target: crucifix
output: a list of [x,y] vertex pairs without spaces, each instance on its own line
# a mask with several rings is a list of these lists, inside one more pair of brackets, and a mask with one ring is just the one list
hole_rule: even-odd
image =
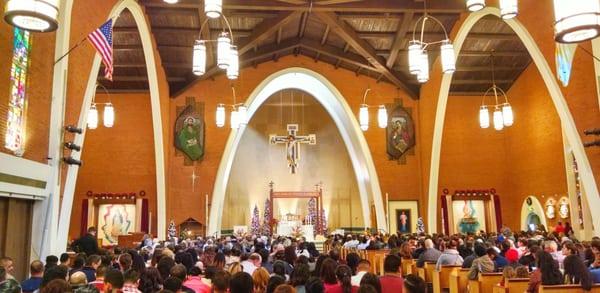
[[269,141],[271,145],[281,144],[285,144],[286,148],[286,154],[288,165],[290,169],[291,174],[295,174],[298,166],[300,146],[302,144],[316,145],[316,135],[312,134],[304,136],[297,135],[298,129],[298,124],[288,124],[287,127],[288,135],[273,135],[273,134],[269,136]]

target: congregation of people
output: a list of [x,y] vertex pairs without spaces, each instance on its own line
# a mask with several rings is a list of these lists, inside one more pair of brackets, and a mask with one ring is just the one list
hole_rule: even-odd
[[[270,237],[259,235],[213,237],[160,242],[146,236],[137,249],[105,248],[98,247],[94,228],[90,228],[87,234],[69,245],[74,252],[47,256],[44,261],[34,260],[29,264],[30,278],[17,281],[13,275],[16,266],[27,265],[15,263],[8,255],[0,259],[0,292],[145,292],[248,293],[428,293],[428,284],[416,274],[402,274],[402,260],[414,260],[418,268],[433,262],[439,271],[443,266],[454,265],[469,269],[468,278],[474,280],[481,273],[502,272],[504,280],[516,277],[530,278],[528,292],[538,292],[540,285],[576,284],[588,291],[594,283],[600,283],[600,238],[595,237],[589,241],[579,241],[571,234],[564,231],[544,232],[512,232],[507,229],[499,233],[458,234],[450,236],[438,234],[391,234],[354,234],[329,236],[323,244],[327,251],[319,252],[314,243],[288,237]],[[386,250],[382,266],[383,272],[373,273],[373,264],[362,254],[362,250]]]

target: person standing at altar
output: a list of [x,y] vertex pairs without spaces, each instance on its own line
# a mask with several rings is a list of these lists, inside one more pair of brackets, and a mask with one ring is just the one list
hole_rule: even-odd
[[71,247],[78,248],[80,252],[84,252],[89,256],[94,254],[98,254],[98,245],[96,237],[97,233],[97,229],[94,227],[89,227],[86,234],[80,238],[74,241],[71,245]]

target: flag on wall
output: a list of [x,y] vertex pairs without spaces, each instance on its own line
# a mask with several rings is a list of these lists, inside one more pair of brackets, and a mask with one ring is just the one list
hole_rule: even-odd
[[556,69],[558,77],[564,87],[568,86],[569,81],[572,68],[572,63],[577,46],[577,44],[568,44],[556,43],[555,55],[556,61]]
[[100,55],[101,55],[102,61],[105,66],[105,78],[112,81],[113,69],[113,33],[112,26],[113,22],[111,18],[101,26],[88,35],[88,39]]

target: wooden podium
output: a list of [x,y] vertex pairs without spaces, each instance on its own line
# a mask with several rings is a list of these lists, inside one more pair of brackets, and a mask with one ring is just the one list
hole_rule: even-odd
[[117,242],[119,247],[133,249],[138,248],[141,243],[142,240],[145,233],[139,232],[133,232],[126,235],[122,235],[118,236],[118,242]]

